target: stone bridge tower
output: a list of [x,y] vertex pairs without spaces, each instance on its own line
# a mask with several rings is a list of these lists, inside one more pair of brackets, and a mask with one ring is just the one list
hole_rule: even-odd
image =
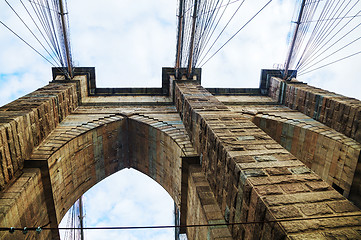
[[[72,204],[87,190],[106,177],[124,168],[134,168],[151,177],[166,189],[181,211],[181,225],[231,223],[227,225],[187,228],[181,228],[181,232],[186,232],[189,239],[361,239],[361,161],[361,102],[293,80],[289,82],[277,78],[277,71],[263,70],[259,89],[206,89],[202,87],[199,68],[192,80],[174,80],[173,69],[164,68],[162,88],[96,88],[94,68],[77,68],[73,80],[66,80],[54,70],[53,80],[46,86],[0,108],[0,227],[34,227],[48,224],[55,228]],[[59,239],[58,230],[44,230],[39,234],[31,230],[27,235],[27,239]],[[22,231],[0,231],[0,239],[25,239]]]

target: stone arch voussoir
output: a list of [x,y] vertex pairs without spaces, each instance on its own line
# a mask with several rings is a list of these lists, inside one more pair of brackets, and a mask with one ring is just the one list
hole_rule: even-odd
[[324,180],[326,181],[345,196],[351,199],[361,199],[358,193],[360,188],[358,183],[353,181],[357,166],[360,156],[361,144],[339,132],[301,113],[294,113],[287,119],[287,114],[267,113],[260,113],[254,116],[253,121],[258,126],[316,173]]
[[164,187],[180,208],[181,188],[181,157],[195,155],[194,150],[184,130],[181,120],[170,122],[162,121],[148,116],[136,114],[129,116],[117,114],[88,115],[84,116],[74,114],[60,124],[33,153],[31,157],[26,162],[27,167],[46,165],[49,171],[48,181],[51,185],[52,196],[57,220],[59,222],[73,203],[90,188],[108,176],[124,168],[133,168],[147,175]]

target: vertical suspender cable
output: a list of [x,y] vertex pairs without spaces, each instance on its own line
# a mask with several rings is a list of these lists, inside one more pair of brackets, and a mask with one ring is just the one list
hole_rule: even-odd
[[83,218],[84,220],[83,211],[83,206],[82,195],[79,199],[79,213],[80,229],[80,239],[83,240],[84,240],[84,225]]
[[196,27],[197,14],[198,0],[194,0],[194,4],[193,19],[192,27],[191,38],[189,53],[188,66],[188,77],[190,77],[192,72],[193,56],[194,46],[194,42]]
[[183,31],[184,27],[183,20],[184,16],[183,15],[184,1],[186,0],[180,0],[179,4],[178,23],[178,33],[177,44],[176,63],[175,69],[176,73],[176,78],[180,77],[179,76],[179,70],[181,63],[181,57],[183,41]]
[[74,77],[73,76],[71,59],[70,54],[70,50],[69,45],[67,32],[65,19],[64,15],[65,15],[64,11],[63,2],[62,0],[59,0],[59,5],[61,20],[62,29],[63,33],[64,43],[66,54],[67,65],[68,71],[70,78]]
[[299,25],[300,27],[302,17],[305,4],[305,1],[307,0],[302,0],[301,6],[297,22],[296,23],[296,27],[294,33],[292,42],[290,48],[289,53],[285,66],[284,79],[286,79],[288,75],[288,72],[290,63],[293,53],[294,48],[298,33]]

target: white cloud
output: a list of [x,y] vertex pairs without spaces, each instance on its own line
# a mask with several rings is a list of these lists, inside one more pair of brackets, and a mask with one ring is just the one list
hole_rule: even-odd
[[[161,66],[173,66],[175,53],[176,25],[176,1],[168,1],[164,0],[152,1],[141,0],[135,1],[104,1],[100,4],[94,0],[87,1],[72,1],[68,2],[71,25],[71,35],[74,59],[76,64],[80,66],[96,66],[98,86],[161,86]],[[283,64],[286,55],[287,45],[287,33],[290,28],[290,20],[294,7],[294,1],[290,0],[274,1],[211,60],[203,68],[203,85],[207,87],[258,87],[261,68],[273,68],[274,63]],[[26,46],[9,33],[0,33],[0,40],[3,46],[8,46],[2,52],[0,59],[3,73],[8,74],[30,70],[35,75],[42,79],[46,78],[44,84],[50,79],[49,68],[44,61]],[[307,82],[352,96],[361,98],[360,94],[354,86],[358,84],[358,79],[354,69],[359,69],[360,55],[298,78]],[[221,40],[220,45],[262,7],[267,1],[246,1],[233,21],[230,25],[229,30]],[[19,27],[20,23],[10,11],[2,11],[0,19],[5,19],[10,25]],[[316,80],[325,75],[331,73],[326,85],[323,80]],[[1,79],[1,87],[5,89],[4,79]],[[239,3],[234,3],[230,9],[237,7]],[[34,66],[39,66],[39,70],[33,71]],[[3,4],[2,9],[9,9]],[[2,98],[2,103],[9,101]],[[227,11],[228,16],[234,12]],[[21,52],[21,58],[17,53]],[[12,44],[8,43],[11,38]]]
[[[96,227],[107,226],[151,226],[170,225],[174,224],[173,212],[169,210],[173,208],[173,201],[167,192],[158,184],[147,176],[133,169],[125,169],[107,178],[97,185],[92,188],[85,194],[86,220],[87,225]],[[134,230],[128,231],[124,230],[110,231],[111,234],[118,234],[118,239],[155,239],[162,239],[161,235],[165,240],[174,237],[173,229],[158,230],[156,229],[146,229],[144,230]],[[88,239],[98,239],[103,234],[108,237],[108,230],[99,231],[94,235],[90,229],[87,233]]]
[[124,1],[120,2],[108,1],[105,2],[106,7],[99,9],[98,1],[87,1],[87,7],[84,16],[75,14],[84,11],[84,7],[83,3],[77,2],[72,3],[68,6],[73,11],[75,16],[72,16],[72,21],[77,23],[72,25],[72,34],[74,54],[82,65],[96,66],[98,86],[161,86],[161,66],[173,66],[175,31],[176,33],[175,16],[176,3],[169,1],[143,1],[132,2],[134,1]]
[[[283,63],[285,57],[286,43],[285,33],[287,33],[289,26],[290,13],[284,10],[293,6],[293,2],[289,1],[280,6],[277,2],[273,2],[266,8],[236,36],[216,55],[204,66],[203,73],[203,83],[205,86],[230,87],[258,87],[259,83],[260,71],[263,68],[273,68],[274,63]],[[218,47],[214,47],[213,51],[217,49],[235,32],[249,20],[267,1],[246,1],[229,26],[229,32],[228,36],[220,38]],[[233,6],[232,14],[238,4],[234,4]]]
[[0,104],[1,106],[17,98],[25,95],[47,84],[49,79],[50,69],[47,68],[48,71],[38,71],[38,69],[34,69],[33,71],[25,72],[16,72],[16,74],[12,73],[6,74],[0,74],[1,81],[0,82]]

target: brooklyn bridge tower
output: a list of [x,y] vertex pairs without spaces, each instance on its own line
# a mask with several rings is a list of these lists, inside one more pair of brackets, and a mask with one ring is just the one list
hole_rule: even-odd
[[[180,213],[177,229],[191,239],[361,239],[361,101],[311,86],[296,79],[297,74],[305,70],[323,50],[321,42],[330,45],[334,42],[327,37],[337,33],[336,23],[340,27],[349,24],[351,5],[337,5],[325,13],[332,1],[326,1],[324,8],[316,1],[302,1],[299,6],[286,64],[279,69],[261,71],[259,88],[203,88],[201,82],[201,60],[211,43],[210,39],[224,8],[231,1],[179,0],[178,14],[178,29],[175,67],[162,69],[162,88],[97,88],[95,69],[90,67],[73,67],[72,62],[65,4],[61,1],[44,1],[56,11],[46,11],[40,7],[44,24],[52,20],[52,38],[60,47],[55,50],[60,58],[45,58],[60,63],[53,70],[52,81],[47,85],[0,108],[0,239],[60,239],[58,225],[70,207],[90,188],[105,178],[125,168],[133,168],[152,178],[168,192]],[[269,5],[269,1],[256,12],[230,39],[243,29]],[[313,33],[306,44],[302,44],[307,32]],[[311,24],[318,15],[319,20],[313,30]],[[327,24],[335,24],[331,29]]]

